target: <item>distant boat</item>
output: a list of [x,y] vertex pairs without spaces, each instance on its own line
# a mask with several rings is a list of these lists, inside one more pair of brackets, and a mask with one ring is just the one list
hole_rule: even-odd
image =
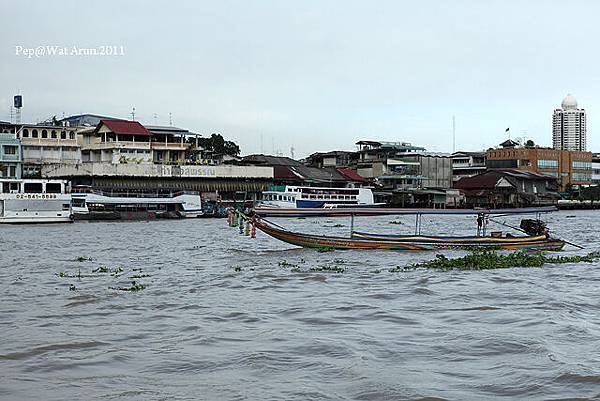
[[350,237],[316,235],[295,232],[288,230],[257,215],[248,219],[260,230],[273,237],[284,242],[306,248],[355,249],[375,249],[420,251],[442,249],[463,249],[484,248],[514,250],[539,251],[543,250],[558,251],[564,247],[565,241],[550,236],[545,224],[539,219],[526,219],[522,221],[521,228],[511,227],[527,234],[519,236],[508,234],[503,237],[501,232],[493,232],[486,234],[486,220],[489,215],[498,215],[533,213],[546,213],[557,209],[545,207],[541,208],[489,210],[437,210],[438,214],[472,214],[478,216],[478,236],[433,236],[421,235],[420,220],[421,214],[436,214],[436,209],[421,209],[409,211],[405,209],[403,214],[414,214],[416,218],[414,235],[392,235],[360,232],[354,230],[354,214],[352,218]]
[[68,192],[68,181],[64,180],[30,179],[0,179],[0,223],[20,224],[25,223],[58,223],[71,222],[72,213],[71,206],[71,196]]
[[78,220],[144,220],[158,218],[191,218],[200,217],[203,213],[201,199],[198,192],[182,191],[170,193],[111,192],[94,190],[89,187],[81,186],[73,188],[72,199],[74,218]]
[[363,207],[374,207],[383,204],[375,204],[372,191],[368,188],[342,188],[320,187],[296,186],[283,186],[272,190],[262,192],[262,200],[258,203],[258,207],[288,209],[319,208]]

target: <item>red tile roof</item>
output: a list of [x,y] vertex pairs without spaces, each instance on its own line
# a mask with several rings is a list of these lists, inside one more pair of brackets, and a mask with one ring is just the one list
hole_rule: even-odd
[[150,136],[150,133],[143,125],[136,121],[118,120],[105,120],[101,120],[96,129],[99,129],[102,125],[106,125],[110,130],[116,134],[128,135],[145,136]]
[[348,180],[362,183],[366,182],[366,179],[353,170],[349,168],[338,168],[337,171]]

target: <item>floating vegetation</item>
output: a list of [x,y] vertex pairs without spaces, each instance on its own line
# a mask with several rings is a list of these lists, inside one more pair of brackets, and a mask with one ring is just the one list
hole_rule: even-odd
[[57,276],[61,278],[76,278],[80,279],[83,277],[88,277],[86,276],[81,274],[81,269],[79,269],[77,274],[71,274],[66,272],[62,272],[56,273]]
[[285,261],[287,260],[285,260],[278,262],[278,264],[281,267],[293,267],[298,265]]
[[92,273],[111,273],[111,275],[116,276],[124,271],[125,270],[121,267],[114,268],[112,269],[106,266],[103,265],[93,270],[92,269]]
[[388,270],[391,272],[401,272],[414,270],[420,268],[447,270],[480,270],[519,267],[540,267],[547,264],[581,263],[583,262],[590,263],[596,260],[600,259],[600,252],[593,252],[587,255],[548,257],[541,253],[529,253],[521,251],[505,254],[499,254],[494,250],[472,250],[468,255],[456,258],[448,258],[444,255],[438,253],[433,260],[402,267],[398,266]]
[[335,259],[334,258],[333,263],[338,264],[343,264],[347,262],[343,259]]
[[311,267],[309,270],[312,272],[327,272],[340,273],[344,273],[346,269],[343,267],[335,265],[327,265],[323,266]]
[[130,283],[132,283],[130,287],[109,287],[109,289],[124,291],[135,292],[140,291],[146,288],[146,286],[142,284],[138,283],[134,280]]
[[[76,274],[66,271],[55,273],[55,275],[61,278],[71,278],[80,280],[84,278],[100,280],[112,280],[119,277],[124,274],[126,269],[120,266],[112,268],[105,265],[103,265],[90,269],[92,273],[84,276],[79,268]],[[145,289],[145,285],[140,283],[136,280],[147,277],[152,277],[148,274],[142,273],[142,268],[135,268],[133,269],[127,269],[129,274],[132,274],[131,278],[131,286],[127,287],[108,287],[109,289],[121,291],[136,292]],[[69,291],[78,291],[78,288],[73,284],[69,284]],[[90,257],[85,260],[92,260]]]
[[328,225],[325,227],[336,228],[346,227],[342,224],[338,224],[340,223],[332,225]]
[[[412,271],[416,269],[417,268],[413,265],[409,266],[397,266],[393,268],[388,269],[389,272],[394,273],[404,272],[408,271]],[[380,270],[375,271],[378,272],[380,272]]]
[[299,267],[295,266],[297,267],[292,268],[290,271],[294,273],[301,273],[302,271]]
[[92,261],[93,261],[92,257],[84,256],[80,256],[76,258],[75,261],[79,262]]
[[401,221],[397,220],[392,220],[394,221],[390,221],[389,224],[402,225],[403,223]]

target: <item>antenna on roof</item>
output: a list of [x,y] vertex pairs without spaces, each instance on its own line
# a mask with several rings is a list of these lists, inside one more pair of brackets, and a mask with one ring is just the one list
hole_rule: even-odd
[[293,145],[290,148],[290,154],[292,159],[295,159],[295,149]]
[[169,112],[169,125],[172,126],[172,114],[173,113]]
[[130,113],[131,115],[132,121],[135,121],[135,107],[132,107],[132,112]]
[[157,120],[158,116],[155,112],[153,115],[154,121],[154,125],[157,125]]

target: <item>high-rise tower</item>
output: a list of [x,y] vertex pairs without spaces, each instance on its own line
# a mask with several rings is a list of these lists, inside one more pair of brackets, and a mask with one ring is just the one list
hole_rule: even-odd
[[575,98],[569,93],[563,100],[560,109],[555,109],[553,115],[553,148],[563,150],[586,151],[586,114],[584,109],[579,109]]

